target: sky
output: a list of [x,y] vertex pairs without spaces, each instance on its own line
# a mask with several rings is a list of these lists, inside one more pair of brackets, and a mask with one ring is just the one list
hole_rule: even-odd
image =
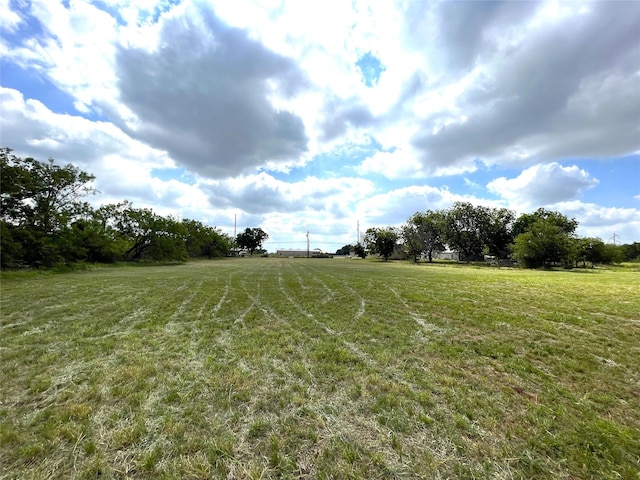
[[310,247],[331,251],[356,242],[358,228],[402,225],[414,212],[445,209],[458,200],[527,214],[543,206],[579,220],[578,234],[618,243],[640,242],[640,1],[425,1],[173,0],[0,0],[0,146],[11,147],[18,156],[73,164],[96,176],[94,205],[130,200],[136,208],[151,208],[159,214],[199,220],[228,234],[259,226],[269,234],[266,249],[306,248],[308,231]]

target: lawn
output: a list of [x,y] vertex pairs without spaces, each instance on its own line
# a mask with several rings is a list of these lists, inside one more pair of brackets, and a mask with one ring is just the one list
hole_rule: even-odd
[[20,272],[2,275],[0,339],[0,478],[48,479],[52,478],[135,479],[150,478],[306,479],[459,478],[640,479],[640,273],[597,270],[547,272],[337,259],[238,258],[170,266],[105,268],[62,274]]

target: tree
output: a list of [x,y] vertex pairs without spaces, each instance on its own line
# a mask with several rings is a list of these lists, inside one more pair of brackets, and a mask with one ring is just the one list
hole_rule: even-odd
[[74,235],[70,224],[91,214],[91,208],[81,198],[96,191],[90,186],[95,177],[70,164],[60,167],[51,159],[46,163],[40,162],[32,158],[23,159],[15,156],[10,148],[0,148],[0,216],[3,226],[1,244],[3,267],[17,265],[48,266],[68,260],[63,256],[73,242],[69,235]]
[[557,212],[546,212],[550,214],[538,215],[534,214],[535,218],[531,221],[527,220],[527,230],[516,237],[512,249],[513,256],[527,268],[549,267],[554,264],[561,263],[567,267],[571,265],[575,256],[575,243],[573,235],[567,232],[573,232],[577,226],[577,222],[568,220],[565,216]]
[[465,202],[457,202],[451,208],[444,213],[445,223],[444,238],[449,247],[458,251],[460,255],[460,259],[470,261],[475,257],[481,256],[483,251],[489,219],[484,207],[474,207],[471,203]]
[[96,211],[93,211],[91,217],[74,222],[69,229],[63,239],[66,240],[61,246],[61,254],[67,261],[76,262],[83,261],[103,263],[109,263],[124,260],[126,252],[128,248],[128,243],[123,239],[110,234],[104,227]]
[[391,227],[385,228],[370,228],[366,231],[365,238],[365,243],[369,252],[383,257],[386,262],[393,253],[399,236],[395,228]]
[[338,255],[350,255],[351,251],[354,249],[353,245],[344,245],[344,246],[336,250],[335,254]]
[[521,215],[513,224],[512,233],[514,238],[523,233],[526,233],[535,222],[542,220],[558,227],[568,235],[573,235],[577,229],[578,223],[575,219],[569,219],[564,215],[558,212],[547,210],[543,208],[540,208],[533,213]]
[[127,242],[127,248],[125,254],[127,260],[137,261],[145,259],[157,261],[184,261],[188,259],[185,240],[187,235],[187,230],[185,226],[171,217],[163,217],[146,208],[140,209],[133,208],[131,202],[125,201],[120,203],[101,207],[101,213],[105,227],[120,239]]
[[418,258],[421,254],[426,254],[429,262],[432,262],[434,252],[443,251],[445,249],[443,241],[444,237],[444,217],[441,212],[436,212],[429,210],[425,212],[418,212],[413,215],[402,228],[402,237],[406,253],[413,258],[416,263]]
[[619,245],[610,244],[606,244],[604,248],[604,253],[605,263],[610,264],[616,263],[621,263],[625,261],[625,250]]
[[586,266],[586,262],[590,262],[593,267],[596,264],[607,263],[605,244],[600,238],[581,238],[576,240],[576,261],[582,262],[583,266]]
[[185,219],[181,222],[186,231],[185,246],[190,257],[205,257],[209,258],[221,256],[225,256],[229,253],[231,246],[231,239],[225,234],[214,227],[207,226],[196,220]]
[[56,263],[89,261],[94,262],[106,262],[149,259],[156,260],[185,261],[190,256],[210,256],[226,255],[230,248],[231,239],[216,229],[191,220],[179,221],[171,217],[163,217],[148,209],[136,209],[127,201],[92,209],[81,197],[96,192],[91,186],[94,177],[69,164],[61,168],[51,158],[46,164],[30,158],[22,159],[15,156],[10,148],[0,148],[0,258],[2,268],[22,266],[51,266]]
[[70,164],[60,167],[51,157],[46,164],[30,158],[22,159],[15,156],[10,148],[0,148],[0,203],[2,220],[17,226],[33,228],[47,234],[52,233],[68,226],[73,219],[87,212],[87,204],[79,200],[83,197],[96,192],[89,184],[96,178]]
[[514,239],[512,229],[515,219],[515,213],[505,208],[485,208],[484,214],[486,221],[484,235],[484,243],[487,253],[497,258],[506,257],[510,250],[510,246]]
[[357,243],[354,247],[354,254],[363,259],[366,258],[366,251],[364,247],[359,243]]
[[424,238],[420,226],[410,221],[401,227],[401,236],[403,244],[403,247],[408,256],[412,258],[414,263],[417,263],[418,259],[423,253],[425,250],[425,245]]
[[633,242],[635,243],[621,245],[620,248],[622,250],[623,256],[625,261],[632,261],[636,260],[640,258],[640,242]]
[[246,228],[245,231],[237,235],[236,242],[239,247],[245,249],[249,251],[250,255],[252,255],[256,249],[261,249],[264,241],[269,238],[269,235],[260,228]]

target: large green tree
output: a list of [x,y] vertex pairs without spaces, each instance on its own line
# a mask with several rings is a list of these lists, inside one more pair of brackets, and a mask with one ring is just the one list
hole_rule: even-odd
[[398,242],[399,234],[394,227],[389,227],[385,228],[370,228],[366,231],[365,238],[365,243],[370,254],[382,256],[386,262],[391,255],[392,255]]
[[583,268],[588,261],[593,266],[597,264],[607,263],[606,249],[603,241],[598,238],[585,238],[575,239],[576,255],[576,262],[582,262]]
[[453,249],[459,252],[461,260],[471,260],[475,258],[479,258],[484,254],[489,254],[498,257],[503,257],[508,255],[513,238],[513,227],[515,219],[515,212],[505,208],[493,208],[485,206],[475,206],[467,202],[456,202],[452,207],[444,212],[444,232],[445,242]]
[[469,261],[482,255],[485,244],[487,227],[489,220],[487,213],[483,207],[476,207],[470,203],[466,202],[456,202],[453,206],[444,213],[445,223],[445,233],[444,238],[449,247],[459,252],[460,259]]
[[640,259],[640,242],[635,242],[631,244],[626,244],[619,246],[613,246],[618,248],[622,251],[623,255],[623,259],[627,261],[632,261]]
[[416,262],[421,255],[426,254],[429,262],[432,262],[434,252],[444,251],[445,247],[443,242],[444,238],[445,226],[444,217],[442,213],[429,210],[425,212],[418,212],[408,219],[407,223],[401,228],[401,235],[406,253]]
[[335,254],[338,255],[349,255],[354,248],[353,245],[350,245],[348,244],[336,250]]
[[363,259],[366,258],[366,250],[362,244],[361,243],[357,243],[354,247],[354,254],[359,257]]
[[575,219],[570,219],[561,213],[555,211],[551,211],[544,208],[538,208],[534,213],[523,214],[516,219],[513,225],[512,232],[514,238],[520,234],[529,231],[532,225],[537,222],[543,221],[556,226],[569,235],[573,235],[577,229],[578,223]]
[[190,257],[205,257],[209,258],[221,256],[225,256],[229,253],[231,246],[231,239],[225,234],[214,227],[209,227],[198,221],[189,219],[183,219],[182,224],[186,230],[185,246]]
[[3,267],[15,265],[50,265],[66,260],[64,255],[74,243],[71,237],[75,233],[71,227],[72,223],[91,215],[91,207],[81,199],[95,191],[91,185],[95,177],[70,164],[63,166],[57,165],[52,158],[47,162],[41,162],[31,158],[19,158],[8,148],[0,148],[0,216],[2,223],[1,253]]
[[494,256],[499,259],[508,256],[510,250],[510,246],[514,239],[512,228],[516,217],[514,211],[504,208],[484,208],[485,220],[483,238],[484,247],[487,253]]
[[95,192],[91,184],[95,177],[70,164],[63,166],[57,165],[52,158],[47,162],[41,162],[31,158],[22,159],[12,154],[10,148],[0,148],[0,203],[2,219],[15,226],[32,228],[47,234],[55,232],[67,227],[72,220],[87,213],[88,205],[80,199]]
[[262,243],[270,237],[265,231],[258,227],[259,228],[246,228],[245,231],[237,235],[236,242],[239,248],[245,249],[249,251],[250,255],[253,255],[254,251],[262,248]]
[[185,261],[188,257],[186,246],[187,229],[182,223],[171,217],[164,217],[157,214],[150,209],[144,208],[134,208],[130,202],[125,201],[117,204],[104,206],[101,210],[106,228],[121,240],[127,243],[125,255],[126,260],[136,261],[143,260],[166,261]]
[[577,222],[557,212],[552,212],[540,209],[532,214],[525,214],[516,221],[517,231],[525,231],[516,236],[512,249],[513,256],[523,265],[528,268],[549,267],[557,264],[561,264],[567,267],[571,266],[576,256],[576,245],[575,238],[573,233],[577,227]]
[[94,192],[91,183],[95,178],[70,164],[61,167],[51,159],[47,162],[40,162],[31,158],[20,159],[8,148],[0,148],[0,228],[0,253],[2,267],[25,266],[50,266],[57,263],[82,262],[111,262],[125,260],[157,260],[184,261],[190,256],[204,256],[208,257],[226,255],[230,249],[231,239],[216,229],[188,219],[182,221],[156,214],[153,210],[134,208],[128,200],[94,209],[83,201],[83,197]]

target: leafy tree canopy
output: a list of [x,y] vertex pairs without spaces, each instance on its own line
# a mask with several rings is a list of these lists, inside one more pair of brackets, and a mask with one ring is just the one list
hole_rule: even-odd
[[366,231],[365,238],[365,243],[367,246],[367,250],[372,254],[382,256],[386,262],[393,253],[396,245],[398,241],[399,235],[395,228],[391,227],[385,228],[370,228]]
[[366,258],[366,250],[362,244],[358,243],[354,246],[354,254],[361,258]]
[[336,250],[336,255],[349,255],[354,248],[353,245],[344,245],[344,246]]
[[456,202],[453,206],[445,212],[445,240],[448,245],[459,252],[461,259],[471,260],[472,258],[481,256],[485,245],[486,233],[490,220],[485,207],[476,207],[470,203],[466,202]]
[[522,215],[514,222],[512,230],[513,236],[515,238],[520,234],[529,231],[534,222],[543,221],[558,227],[565,233],[568,235],[573,235],[578,227],[578,222],[574,219],[569,219],[564,215],[558,212],[547,210],[543,208],[540,208],[532,213]]
[[47,162],[40,162],[31,158],[20,159],[8,148],[0,148],[0,254],[2,268],[29,266],[52,266],[56,264],[74,262],[112,262],[126,260],[157,260],[184,261],[190,256],[218,256],[228,254],[232,239],[217,230],[192,220],[179,221],[171,217],[163,217],[148,209],[136,209],[129,201],[93,208],[82,198],[95,192],[91,184],[95,177],[70,164],[61,167],[51,159]]
[[63,166],[56,165],[53,159],[45,163],[30,158],[22,159],[12,154],[12,150],[8,148],[0,148],[0,204],[2,220],[16,227],[27,227],[48,234],[58,231],[68,226],[69,222],[85,214],[89,208],[87,204],[81,201],[82,197],[96,192],[90,184],[96,178],[70,164]]
[[421,255],[426,254],[429,262],[432,262],[434,252],[444,251],[445,218],[441,212],[436,212],[428,210],[425,212],[418,212],[408,219],[407,223],[401,227],[401,235],[405,252],[416,262]]
[[237,235],[236,242],[239,247],[248,250],[252,256],[256,249],[261,249],[264,241],[269,238],[268,234],[260,228],[246,228],[245,231]]

